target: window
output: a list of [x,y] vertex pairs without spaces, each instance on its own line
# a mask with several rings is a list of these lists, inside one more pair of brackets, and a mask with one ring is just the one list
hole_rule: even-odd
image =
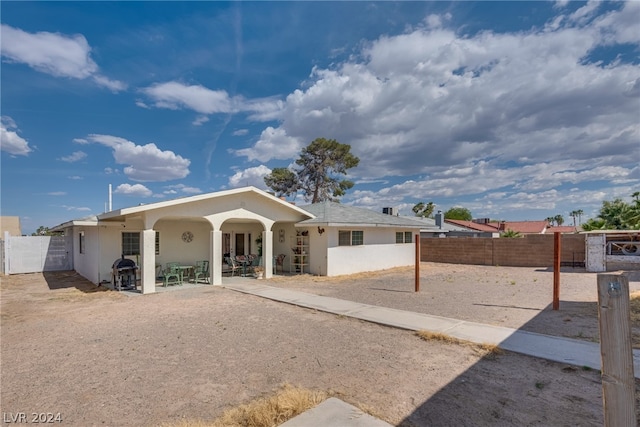
[[355,231],[339,230],[339,239],[338,246],[350,246],[363,245],[363,231]]
[[363,245],[363,231],[352,231],[351,234],[351,244],[355,246],[356,245]]
[[408,231],[404,233],[405,239],[404,243],[412,243],[412,232]]
[[406,243],[412,243],[412,232],[407,231],[409,232],[396,232],[396,242],[397,244]]
[[122,255],[140,255],[140,232],[122,232]]
[[156,231],[155,236],[155,255],[160,255],[160,235],[159,231]]
[[84,252],[85,254],[85,235],[84,231],[80,231],[82,232],[79,232],[79,253],[83,254]]

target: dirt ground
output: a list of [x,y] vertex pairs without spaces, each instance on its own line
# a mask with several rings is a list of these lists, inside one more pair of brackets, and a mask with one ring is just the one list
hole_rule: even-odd
[[[59,413],[64,425],[85,426],[150,426],[187,419],[213,420],[228,408],[267,394],[285,383],[327,391],[395,425],[415,426],[436,425],[476,426],[491,425],[599,426],[603,424],[600,373],[512,353],[491,357],[471,347],[423,341],[410,332],[310,310],[210,286],[140,296],[100,290],[72,272],[1,276],[1,361],[0,408],[4,417],[25,412],[29,421],[33,413]],[[561,278],[561,311],[550,311],[553,273],[532,269],[422,263],[421,293],[413,293],[413,269],[403,269],[331,279],[307,276],[279,277],[262,283],[390,307],[589,340],[597,340],[596,275],[568,269]],[[638,278],[632,276],[631,289],[640,289]]]

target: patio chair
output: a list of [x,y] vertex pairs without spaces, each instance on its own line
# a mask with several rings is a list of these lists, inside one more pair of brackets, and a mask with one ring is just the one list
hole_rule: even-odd
[[179,263],[167,263],[166,267],[163,271],[162,280],[163,278],[163,286],[166,287],[169,285],[176,285],[174,284],[183,285],[182,275],[182,271],[178,267]]
[[210,283],[209,265],[209,261],[204,260],[202,261],[197,261],[194,270],[194,283],[198,283],[199,280],[203,280],[207,283]]
[[261,261],[262,257],[254,254],[253,254],[249,256],[250,262],[247,267],[247,270],[251,272],[255,272],[255,267],[259,267],[261,265]]
[[231,257],[225,257],[225,261],[228,267],[228,269],[224,272],[230,272],[232,277],[235,273],[237,271],[241,270],[241,266]]

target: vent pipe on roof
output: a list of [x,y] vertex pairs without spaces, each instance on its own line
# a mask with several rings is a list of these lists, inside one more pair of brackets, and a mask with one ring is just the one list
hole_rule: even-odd
[[109,184],[108,189],[108,210],[109,212],[112,211],[112,186],[113,185]]

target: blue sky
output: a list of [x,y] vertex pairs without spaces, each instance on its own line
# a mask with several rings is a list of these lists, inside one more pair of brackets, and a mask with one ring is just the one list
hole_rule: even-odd
[[627,200],[640,186],[640,2],[357,2],[1,2],[1,68],[1,212],[21,219],[23,233],[105,211],[109,183],[113,186],[113,209],[248,185],[265,189],[263,178],[272,168],[292,165],[300,150],[318,136],[350,144],[361,164],[349,173],[355,184],[341,202],[377,210],[390,205],[408,216],[414,203],[433,201],[441,211],[457,205],[468,208],[475,217],[533,221],[562,213],[569,224],[571,210],[582,209],[586,218],[596,215],[602,201],[620,197]]

